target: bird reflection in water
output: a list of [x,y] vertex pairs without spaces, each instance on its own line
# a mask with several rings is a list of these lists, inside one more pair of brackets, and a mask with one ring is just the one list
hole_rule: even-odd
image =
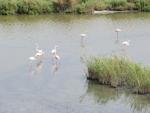
[[30,70],[30,74],[32,75],[36,75],[40,73],[43,67],[43,62],[44,61],[40,60],[34,63],[36,64],[33,64],[33,62],[31,63]]
[[54,76],[57,71],[58,73],[59,68],[59,64],[55,63],[56,64],[52,64],[52,73]]

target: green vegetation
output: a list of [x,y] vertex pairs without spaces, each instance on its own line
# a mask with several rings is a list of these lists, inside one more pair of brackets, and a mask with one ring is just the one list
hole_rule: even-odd
[[80,14],[85,13],[93,13],[94,10],[99,10],[97,11],[104,10],[115,10],[119,11],[128,10],[149,11],[150,11],[150,0],[0,0],[0,15],[6,15],[25,14],[34,15],[41,14],[60,13],[76,13]]
[[141,94],[146,94],[146,93],[150,94],[150,68],[137,63],[135,63],[125,58],[115,56],[113,57],[109,57],[103,58],[105,57],[99,58],[91,58],[87,63],[88,71],[89,75],[88,78],[92,80],[96,80],[101,84],[108,85],[114,87],[124,86],[128,88],[130,88],[135,92]]
[[23,14],[27,14],[31,15],[44,14],[51,13],[52,11],[52,6],[53,8],[52,1],[53,0],[0,0],[0,15],[8,15]]

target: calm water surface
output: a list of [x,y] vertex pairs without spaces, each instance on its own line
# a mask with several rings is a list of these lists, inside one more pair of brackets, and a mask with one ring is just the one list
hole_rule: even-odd
[[[126,13],[128,14],[117,14],[93,16],[56,15],[46,16],[0,16],[0,52],[1,50],[0,59],[0,113],[150,113],[150,97],[148,96],[135,95],[130,93],[113,89],[103,86],[101,86],[88,82],[85,75],[86,69],[85,65],[83,61],[86,56],[99,55],[101,56],[115,54],[122,54],[127,56],[137,62],[143,63],[150,66],[150,13],[136,13],[132,14]],[[38,43],[39,45],[45,52],[44,58],[40,61],[36,61],[31,64],[28,59],[31,56],[35,55],[35,43]],[[58,67],[52,64],[51,57],[51,50],[55,45],[59,45],[58,52],[61,57]],[[125,40],[131,40],[131,45],[123,51],[120,43]],[[116,33],[113,31],[117,28],[121,28],[123,31],[119,33],[119,41],[116,42]],[[80,33],[87,33],[87,38],[81,43]]]

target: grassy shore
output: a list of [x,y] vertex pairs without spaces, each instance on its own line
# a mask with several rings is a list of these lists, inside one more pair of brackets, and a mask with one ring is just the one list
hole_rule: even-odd
[[12,15],[23,14],[34,15],[41,14],[60,13],[75,13],[80,14],[87,13],[91,13],[95,10],[102,11],[100,10],[105,10],[122,11],[127,10],[146,11],[150,11],[150,0],[0,0],[0,15]]
[[129,88],[134,91],[133,92],[141,94],[150,94],[150,68],[134,62],[129,60],[125,58],[119,57],[113,56],[115,57],[109,57],[103,58],[105,57],[99,58],[92,58],[87,62],[88,72],[89,76],[88,77],[89,79],[99,81],[97,82],[104,85],[108,85],[112,87],[119,87],[121,86]]

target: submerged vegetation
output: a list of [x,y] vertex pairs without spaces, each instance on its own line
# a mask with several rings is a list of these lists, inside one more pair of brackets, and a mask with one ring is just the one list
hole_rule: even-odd
[[150,68],[134,62],[126,58],[114,56],[114,57],[106,57],[99,58],[95,57],[90,59],[87,63],[88,71],[89,76],[88,77],[89,79],[99,81],[97,82],[104,85],[108,85],[112,87],[121,87],[121,86],[129,88],[135,92],[135,93],[144,94],[150,94]]
[[91,13],[95,10],[99,10],[97,11],[104,10],[115,10],[119,11],[128,10],[147,11],[150,11],[150,0],[0,0],[0,15],[5,15],[24,14],[28,14],[32,15],[41,14],[60,13],[76,13],[80,14],[85,13]]
[[96,102],[100,102],[102,104],[106,104],[110,102],[111,101],[116,101],[120,99],[121,98],[124,103],[130,106],[131,106],[132,111],[134,111],[134,113],[147,113],[149,108],[150,108],[150,104],[149,99],[150,101],[150,96],[140,95],[131,94],[128,90],[124,90],[123,88],[119,88],[119,90],[118,90],[111,88],[108,87],[104,85],[101,85],[101,86],[92,81],[89,81],[88,85],[88,89],[86,93],[88,96],[92,96],[95,101]]

